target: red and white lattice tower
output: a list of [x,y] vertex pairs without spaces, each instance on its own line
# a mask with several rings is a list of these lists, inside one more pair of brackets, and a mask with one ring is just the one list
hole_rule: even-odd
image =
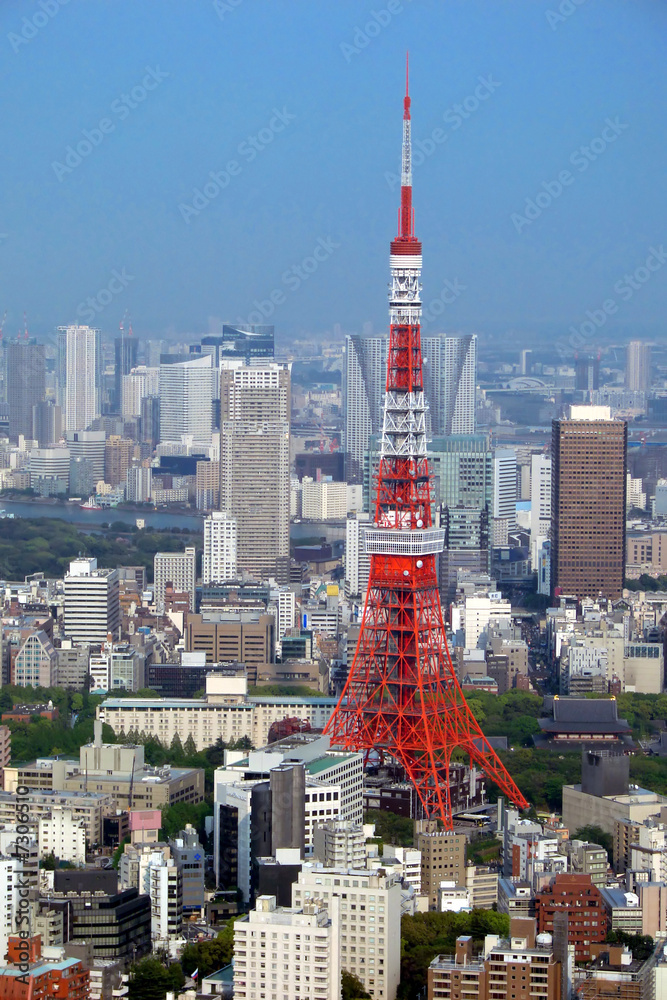
[[420,337],[422,247],[414,233],[411,176],[410,99],[407,82],[404,103],[401,190],[398,237],[391,242],[390,331],[386,389],[374,524],[365,531],[365,547],[370,556],[370,576],[358,644],[343,693],[325,730],[334,746],[396,759],[415,788],[426,817],[439,818],[447,829],[453,828],[448,768],[454,751],[460,748],[520,809],[529,806],[480,729],[465,700],[448,652],[436,574],[436,559],[444,545],[444,531],[432,526],[430,481],[427,454],[426,418]]

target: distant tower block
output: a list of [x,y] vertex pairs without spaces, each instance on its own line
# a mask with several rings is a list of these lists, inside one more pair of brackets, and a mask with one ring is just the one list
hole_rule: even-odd
[[483,734],[465,700],[447,648],[436,573],[436,558],[443,549],[445,531],[432,527],[430,483],[426,443],[426,419],[420,330],[422,246],[414,234],[411,177],[410,99],[406,88],[404,103],[401,196],[398,237],[391,243],[390,333],[380,461],[374,524],[367,529],[364,541],[371,560],[368,593],[356,652],[343,693],[326,729],[334,745],[398,760],[415,788],[426,816],[440,819],[448,830],[453,826],[448,773],[453,750],[462,748],[506,797],[523,809],[528,805]]

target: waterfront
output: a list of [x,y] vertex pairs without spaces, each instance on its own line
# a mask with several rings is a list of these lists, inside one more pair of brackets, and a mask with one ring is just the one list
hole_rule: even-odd
[[[0,509],[19,518],[55,518],[67,521],[83,529],[87,527],[99,530],[103,526],[119,521],[133,526],[138,518],[143,518],[147,528],[164,529],[178,528],[196,532],[203,532],[203,516],[195,513],[156,511],[147,508],[143,510],[112,508],[100,510],[82,509],[77,502],[61,503],[15,501],[0,497]],[[290,524],[290,539],[297,543],[303,540],[324,538],[329,542],[345,539],[345,522],[316,522],[302,521]]]

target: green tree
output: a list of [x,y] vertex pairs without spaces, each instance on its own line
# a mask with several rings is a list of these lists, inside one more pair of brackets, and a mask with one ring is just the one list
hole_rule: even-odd
[[145,957],[131,968],[128,986],[128,1000],[163,1000],[168,990],[173,989],[173,978],[163,964],[157,959],[153,957]]
[[374,824],[376,837],[386,844],[410,847],[414,845],[414,821],[408,817],[401,816],[386,810],[368,810],[365,815],[365,822]]
[[200,979],[230,964],[233,957],[233,945],[234,939],[233,920],[230,920],[222,930],[218,933],[216,938],[187,945],[184,950],[181,959],[183,971],[189,976],[198,967]]
[[357,976],[343,968],[341,976],[342,995],[340,1000],[363,1000],[370,999],[370,995],[365,989],[361,981]]
[[613,853],[613,837],[609,834],[602,830],[599,826],[591,824],[580,828],[571,836],[573,840],[587,841],[591,843],[600,845],[607,852],[608,860],[611,860]]
[[197,754],[197,749],[195,741],[192,735],[193,734],[189,734],[186,740],[185,744],[183,748],[183,752],[186,759],[191,758]]
[[0,711],[5,712],[10,711],[13,707],[14,702],[12,697],[10,693],[4,688],[0,690]]

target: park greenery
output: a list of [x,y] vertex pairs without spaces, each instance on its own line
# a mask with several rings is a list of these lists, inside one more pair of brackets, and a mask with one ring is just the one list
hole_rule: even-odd
[[181,958],[181,965],[184,973],[189,977],[197,968],[200,981],[206,976],[223,968],[231,963],[233,955],[234,933],[234,923],[233,918],[220,930],[215,938],[188,944],[183,951]]
[[0,520],[0,579],[21,580],[32,573],[42,573],[48,577],[62,577],[67,570],[71,560],[82,555],[97,558],[99,567],[104,568],[137,565],[146,567],[148,580],[152,581],[154,555],[157,551],[180,552],[188,545],[196,544],[200,534],[177,529],[159,530],[138,530],[135,525],[113,520],[107,530],[93,534],[78,530],[76,526],[57,518],[18,518]]
[[400,984],[397,995],[400,1000],[411,1000],[422,994],[430,963],[439,954],[454,954],[456,937],[462,935],[471,935],[475,946],[479,947],[488,933],[506,937],[509,933],[509,916],[491,910],[475,909],[469,912],[429,912],[403,916],[401,924],[402,951]]
[[184,985],[185,979],[181,963],[172,963],[166,967],[157,957],[148,956],[133,965],[130,971],[128,986],[128,1000],[164,1000],[167,992],[179,992]]

